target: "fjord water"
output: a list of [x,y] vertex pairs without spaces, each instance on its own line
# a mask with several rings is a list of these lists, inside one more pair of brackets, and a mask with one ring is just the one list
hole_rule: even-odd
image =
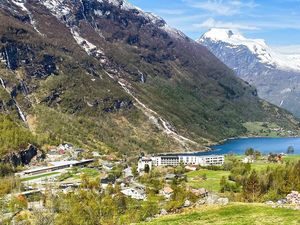
[[258,150],[263,154],[274,153],[286,153],[289,146],[291,146],[295,149],[294,154],[300,154],[300,137],[293,137],[289,138],[248,138],[230,139],[219,145],[212,146],[212,151],[204,153],[196,153],[199,154],[244,154],[246,149],[251,148]]

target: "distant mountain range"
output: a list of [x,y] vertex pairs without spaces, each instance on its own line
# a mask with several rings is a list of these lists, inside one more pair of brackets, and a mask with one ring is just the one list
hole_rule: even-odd
[[50,144],[53,139],[58,142],[67,141],[79,146],[106,152],[117,152],[136,155],[140,151],[151,152],[182,151],[201,150],[205,146],[225,138],[250,134],[243,123],[261,121],[273,123],[288,130],[299,131],[299,121],[286,111],[258,98],[256,89],[235,76],[233,72],[203,46],[190,39],[181,32],[169,27],[164,20],[150,13],[145,12],[123,0],[2,0],[0,4],[0,21],[6,21],[0,23],[0,82],[0,109],[2,114],[8,114],[18,123],[37,135],[47,136]]
[[221,29],[213,28],[203,35],[197,42],[205,46],[229,67],[235,71],[237,75],[252,85],[256,86],[258,90],[258,95],[262,98],[288,110],[298,117],[300,117],[300,55],[286,55],[278,53],[268,46],[264,40],[260,39],[248,39],[239,33],[240,32],[227,29]]

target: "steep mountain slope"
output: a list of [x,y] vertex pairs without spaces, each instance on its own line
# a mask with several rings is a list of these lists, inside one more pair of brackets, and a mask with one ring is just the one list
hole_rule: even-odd
[[258,39],[248,39],[236,31],[233,31],[229,29],[211,29],[198,40],[199,43],[204,45],[222,61],[236,72],[238,76],[247,81],[251,84],[257,87],[259,96],[294,113],[296,116],[300,117],[300,70],[299,57],[279,54],[275,52],[269,47],[267,45],[264,40]]
[[7,23],[0,23],[0,53],[2,61],[0,74],[3,94],[1,110],[15,117],[19,116],[30,130],[38,135],[42,134],[50,140],[73,142],[81,146],[102,151],[117,151],[128,154],[143,151],[151,152],[166,151],[200,150],[203,146],[218,140],[248,133],[242,123],[250,121],[260,121],[273,122],[283,127],[298,132],[299,123],[287,112],[259,99],[254,88],[234,76],[230,70],[205,48],[178,31],[170,28],[163,20],[150,13],[146,13],[124,1],[118,0],[70,0],[60,1],[6,0],[1,2],[0,20]]

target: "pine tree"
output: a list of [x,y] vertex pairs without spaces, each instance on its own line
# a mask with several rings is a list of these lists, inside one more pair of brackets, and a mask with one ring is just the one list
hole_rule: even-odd
[[253,170],[249,177],[246,181],[243,190],[244,188],[244,194],[248,200],[252,201],[250,202],[255,202],[255,201],[260,194],[260,190],[261,190],[260,184],[257,172],[254,170]]
[[220,190],[223,194],[225,192],[227,181],[225,176],[222,176],[221,181],[220,179],[220,184],[221,190]]

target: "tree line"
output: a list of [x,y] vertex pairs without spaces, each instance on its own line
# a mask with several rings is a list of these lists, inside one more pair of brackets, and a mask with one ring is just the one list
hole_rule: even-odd
[[220,184],[221,188],[221,192],[228,192],[235,193],[239,198],[241,200],[248,202],[261,202],[269,200],[278,200],[285,197],[289,193],[294,190],[300,190],[300,161],[294,162],[287,162],[287,163],[271,167],[269,165],[266,169],[258,171],[254,169],[251,169],[251,164],[247,163],[243,163],[236,159],[230,159],[232,160],[225,165],[229,171],[230,169],[230,174],[228,178],[222,177]]

